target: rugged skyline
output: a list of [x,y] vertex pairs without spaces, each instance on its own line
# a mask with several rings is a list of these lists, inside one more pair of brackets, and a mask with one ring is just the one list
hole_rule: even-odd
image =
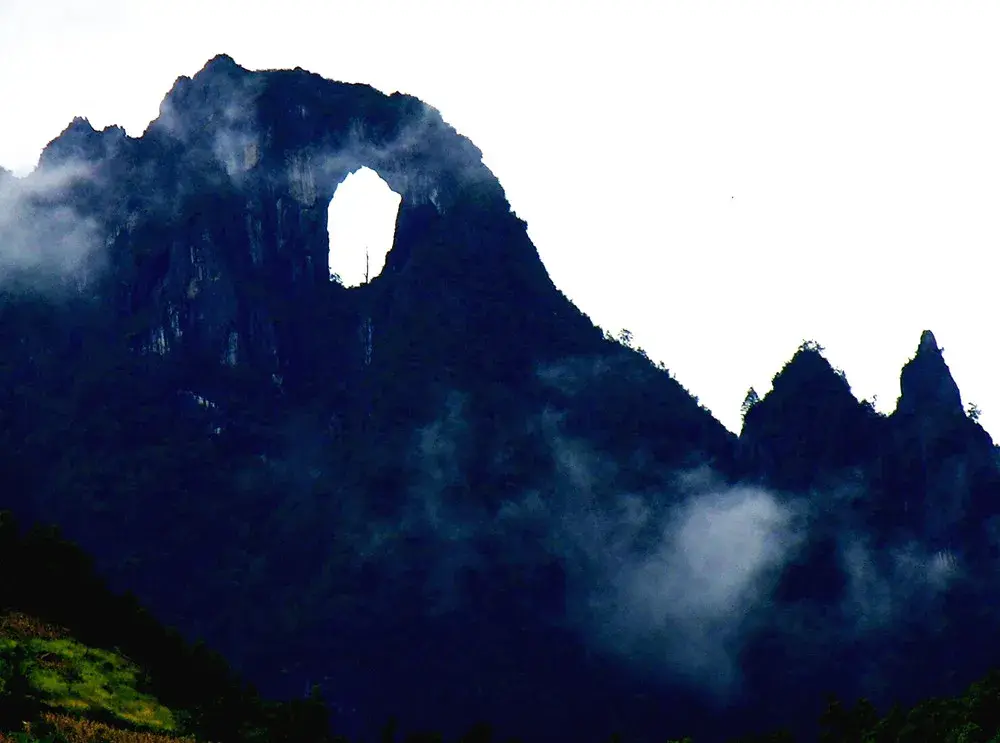
[[[0,72],[0,98],[15,115],[0,120],[0,164],[23,173],[74,116],[86,116],[97,129],[120,123],[132,137],[143,133],[177,74],[191,75],[222,50],[250,69],[303,67],[335,79],[372,84],[387,94],[398,90],[431,102],[458,131],[475,141],[504,186],[556,285],[602,327],[615,333],[625,326],[734,432],[747,386],[761,392],[804,337],[819,340],[834,365],[845,370],[856,393],[889,412],[899,394],[897,374],[923,329],[933,328],[966,399],[980,405],[983,425],[996,435],[996,356],[978,339],[990,334],[991,294],[977,279],[999,236],[992,215],[999,196],[992,174],[1000,167],[995,139],[1000,111],[983,91],[996,87],[998,9],[985,5],[874,6],[852,1],[827,8],[775,4],[764,8],[717,0],[691,8],[675,3],[550,3],[543,9],[486,2],[470,7],[430,0],[417,8],[376,0],[362,5],[291,0],[278,15],[260,3],[131,7],[113,0],[81,12],[70,3],[52,0],[42,5],[6,2],[0,10],[0,42],[14,63]],[[687,323],[665,323],[661,318],[684,315]]]

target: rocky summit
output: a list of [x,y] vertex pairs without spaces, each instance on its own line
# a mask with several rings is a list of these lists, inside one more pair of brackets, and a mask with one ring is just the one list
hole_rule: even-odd
[[[88,551],[115,589],[132,591],[161,621],[216,648],[264,693],[288,699],[317,684],[331,706],[333,729],[370,737],[392,715],[403,730],[438,729],[451,736],[480,720],[526,741],[699,736],[699,741],[783,725],[808,732],[830,692],[883,704],[956,691],[1000,658],[989,639],[1000,629],[996,574],[1000,469],[995,444],[966,409],[933,333],[926,331],[902,374],[898,407],[888,416],[853,395],[845,373],[830,366],[817,342],[803,342],[763,396],[748,394],[742,434],[733,436],[661,366],[600,330],[557,289],[478,149],[423,101],[294,70],[248,71],[223,54],[174,84],[142,137],[76,119],[45,149],[35,171],[21,179],[0,171],[0,467],[5,506],[26,521],[54,522]],[[379,275],[352,289],[330,279],[327,210],[339,183],[363,166],[376,171],[401,198],[392,248]]]

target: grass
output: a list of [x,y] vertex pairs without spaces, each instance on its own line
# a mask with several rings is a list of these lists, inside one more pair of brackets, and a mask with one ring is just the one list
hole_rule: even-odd
[[0,614],[0,669],[7,668],[9,673],[19,671],[27,681],[30,694],[40,702],[44,710],[39,720],[25,723],[25,731],[20,733],[0,733],[0,743],[50,740],[71,743],[162,743],[168,741],[193,742],[194,738],[183,735],[177,715],[143,690],[143,676],[139,668],[127,658],[117,653],[87,646],[72,638],[63,628],[43,623],[19,612]]

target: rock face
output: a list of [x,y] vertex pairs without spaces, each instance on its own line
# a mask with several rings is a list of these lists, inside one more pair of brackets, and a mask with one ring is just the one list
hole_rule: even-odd
[[[773,380],[773,389],[747,411],[737,449],[739,476],[790,492],[809,516],[808,535],[790,559],[771,597],[781,618],[747,644],[743,664],[749,688],[770,690],[755,699],[757,712],[782,716],[781,707],[815,708],[813,679],[823,678],[828,688],[856,698],[860,689],[872,700],[913,699],[938,693],[920,679],[926,667],[954,679],[973,678],[1000,658],[983,656],[985,626],[996,627],[999,618],[987,608],[995,585],[996,524],[1000,503],[1000,471],[993,443],[983,429],[963,412],[959,392],[931,331],[923,332],[915,356],[901,371],[899,401],[892,415],[882,415],[852,395],[845,376],[832,368],[815,344],[805,343]],[[839,658],[817,661],[825,645],[837,642]],[[893,611],[922,613],[921,622],[890,618]],[[793,671],[779,679],[772,674],[776,656]],[[881,683],[848,681],[858,674],[884,678]],[[792,628],[810,625],[807,641]],[[850,627],[869,626],[852,636]]]
[[854,505],[885,539],[892,535],[923,540],[939,549],[973,549],[981,540],[981,524],[995,509],[996,485],[996,452],[990,437],[963,410],[960,394],[932,332],[923,331],[915,356],[902,368],[897,408],[889,417],[877,415],[872,407],[858,401],[851,393],[845,377],[830,366],[817,347],[804,344],[773,381],[773,389],[747,413],[738,448],[741,474],[796,492],[837,490],[843,482],[866,493],[864,500]]
[[892,490],[902,495],[893,521],[899,526],[906,525],[910,530],[942,548],[962,548],[971,552],[982,542],[983,522],[996,514],[997,500],[996,451],[988,434],[964,413],[959,390],[931,331],[923,331],[915,356],[903,367],[900,383],[901,393],[890,421],[891,429],[886,459]]
[[126,146],[127,137],[126,132],[121,127],[111,126],[99,132],[93,129],[88,120],[76,117],[58,137],[50,143],[43,152],[39,161],[39,169],[45,170],[67,164],[86,163],[90,165],[99,165],[118,153],[121,147]]
[[897,405],[896,412],[900,415],[920,414],[937,418],[952,416],[964,416],[960,393],[933,335],[931,331],[925,330],[921,336],[917,353],[903,368],[900,381],[901,393]]
[[[128,139],[119,127],[97,132],[78,118],[43,153],[38,175],[72,164],[89,168],[85,182],[96,189],[84,212],[99,218],[110,234],[109,267],[101,290],[130,326],[135,348],[147,354],[211,357],[228,366],[246,364],[295,384],[317,364],[293,328],[325,321],[318,307],[336,303],[341,315],[332,322],[353,323],[365,337],[360,357],[370,362],[388,336],[420,332],[414,313],[468,328],[468,334],[453,333],[451,346],[434,350],[446,356],[462,352],[487,323],[506,335],[556,346],[593,346],[600,334],[554,288],[521,222],[511,211],[500,184],[482,162],[480,151],[446,124],[437,111],[409,95],[386,96],[367,86],[335,83],[300,70],[251,73],[220,55],[191,79],[180,77],[162,104],[160,114],[140,139]],[[349,292],[329,282],[327,208],[336,188],[348,174],[363,166],[373,169],[401,196],[395,243],[381,275],[360,291]],[[494,345],[481,363],[525,365],[515,344]],[[527,295],[535,301],[529,305],[515,299]]]

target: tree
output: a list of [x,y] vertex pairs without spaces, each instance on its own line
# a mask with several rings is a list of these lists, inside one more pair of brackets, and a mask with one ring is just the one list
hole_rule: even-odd
[[761,401],[758,394],[753,387],[750,387],[741,406],[741,418],[745,421],[748,412]]
[[[822,714],[820,719],[821,731],[819,737],[819,743],[863,743],[866,733],[874,729],[879,721],[878,713],[869,700],[860,698],[854,707],[845,706],[841,701],[832,695],[828,695],[826,711]],[[937,738],[930,737],[926,740],[934,740]]]
[[626,329],[622,329],[619,333],[618,338],[619,343],[631,349],[633,342],[633,334],[630,330]]
[[862,403],[865,407],[870,413],[878,414],[877,407],[877,394],[874,394],[870,400],[866,399],[862,400]]
[[814,340],[803,340],[799,347],[798,351],[810,351],[818,353],[821,353],[826,349]]
[[978,422],[981,415],[981,411],[979,407],[974,403],[970,402],[967,407],[967,416],[973,421]]

